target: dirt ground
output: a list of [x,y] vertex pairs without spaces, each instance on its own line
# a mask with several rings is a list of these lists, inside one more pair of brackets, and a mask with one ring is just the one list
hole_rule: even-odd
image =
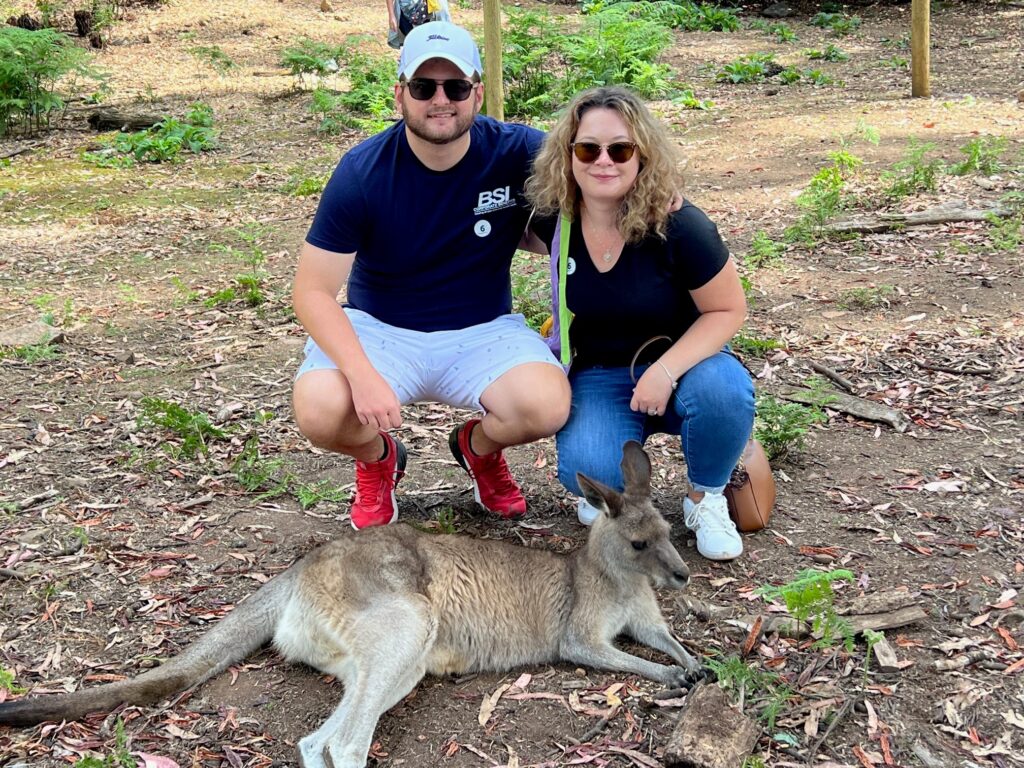
[[[351,32],[368,32],[367,50],[384,55],[385,5],[378,0],[335,0],[329,13],[312,0],[173,2],[130,11],[95,57],[109,75],[108,105],[179,116],[198,98],[213,106],[221,148],[177,163],[111,171],[84,164],[79,153],[97,142],[83,118],[92,107],[74,102],[55,131],[0,143],[0,332],[47,316],[65,335],[52,355],[0,358],[0,666],[33,693],[56,692],[136,673],[180,649],[239,600],[311,548],[348,529],[347,506],[329,492],[350,489],[352,464],[311,449],[294,427],[288,396],[305,338],[288,305],[294,260],[318,199],[288,194],[291,180],[325,174],[361,135],[320,136],[305,93],[280,69],[279,51],[303,35],[334,41]],[[765,633],[750,649],[748,664],[789,687],[775,722],[765,725],[756,753],[766,766],[1024,766],[1024,611],[1024,452],[1021,439],[1024,404],[1024,251],[985,222],[952,222],[788,248],[779,267],[747,271],[753,285],[747,334],[782,341],[782,347],[743,358],[762,391],[779,395],[825,366],[850,381],[853,393],[905,416],[905,431],[833,411],[776,470],[780,498],[769,529],[745,537],[745,555],[733,563],[713,564],[698,556],[679,515],[686,482],[676,439],[652,438],[656,494],[694,577],[688,596],[744,614],[767,610],[755,588],[790,581],[802,568],[848,568],[856,579],[836,589],[840,608],[860,595],[899,591],[928,617],[887,631],[900,669],[881,673],[860,638],[850,650]],[[1006,138],[1005,169],[994,175],[942,175],[936,193],[911,196],[893,209],[906,212],[962,200],[969,208],[991,208],[1004,194],[1024,191],[1024,10],[1019,3],[933,3],[932,98],[913,100],[898,41],[909,33],[909,6],[857,8],[864,24],[850,37],[835,40],[800,16],[787,19],[799,41],[783,44],[752,28],[728,34],[679,33],[665,61],[714,108],[692,112],[665,101],[651,105],[670,123],[687,159],[688,196],[711,215],[739,259],[760,229],[776,238],[800,214],[793,199],[843,142],[863,161],[856,184],[867,199],[914,138],[933,143],[946,164],[961,160],[960,147],[980,135]],[[453,680],[429,678],[380,721],[371,766],[659,766],[680,702],[655,700],[656,684],[634,677],[561,665]],[[260,766],[297,764],[294,745],[335,707],[341,686],[268,651],[161,707],[121,709],[129,749],[148,765]],[[446,449],[447,432],[465,413],[425,403],[408,409],[399,435],[410,449],[409,472],[400,489],[401,518],[419,525],[569,552],[586,536],[556,478],[553,440],[509,451],[532,511],[522,524],[495,523],[475,510],[468,482]],[[96,715],[81,722],[0,731],[0,766],[54,766],[116,752],[115,718]],[[850,60],[820,65],[843,86],[716,84],[713,70],[743,53],[775,51],[780,62],[807,66],[801,51],[835,41]],[[696,618],[676,593],[661,601],[676,633],[694,651],[722,658],[738,654],[748,632],[723,618]],[[181,452],[181,435],[138,421],[148,398],[183,404],[225,431],[193,459]],[[259,254],[265,303],[202,303],[246,272],[243,255]],[[501,698],[484,727],[477,720],[485,697],[525,672],[531,697]],[[239,66],[218,77],[187,50],[217,44]],[[478,31],[483,24],[479,0],[453,5],[454,19]],[[763,713],[763,683],[736,696],[753,717]],[[878,145],[857,137],[860,124],[878,129]],[[518,267],[538,274],[546,265],[523,260]]]

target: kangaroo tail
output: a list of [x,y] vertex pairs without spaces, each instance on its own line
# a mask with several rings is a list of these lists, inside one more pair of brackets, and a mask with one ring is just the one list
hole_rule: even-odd
[[34,697],[0,704],[0,725],[28,726],[47,721],[76,720],[90,712],[111,710],[122,704],[150,704],[202,682],[242,659],[271,639],[293,592],[299,569],[293,567],[268,582],[180,654],[167,662],[134,678],[58,696]]

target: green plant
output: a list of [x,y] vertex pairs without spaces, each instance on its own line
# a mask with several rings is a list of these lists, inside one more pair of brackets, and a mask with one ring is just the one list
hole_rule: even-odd
[[507,17],[507,28],[503,35],[502,66],[505,89],[505,107],[508,114],[523,117],[548,115],[554,107],[559,97],[556,89],[562,64],[563,24],[548,14],[507,5],[502,8]]
[[788,85],[798,82],[801,78],[801,73],[794,67],[790,66],[783,69],[783,70],[777,74],[783,84]]
[[849,34],[860,26],[862,20],[857,16],[847,16],[841,13],[820,12],[810,19],[811,24],[822,28],[829,29],[837,36],[844,36]]
[[233,288],[229,287],[217,291],[208,297],[203,301],[203,305],[208,308],[212,308],[231,303],[237,299],[237,291]]
[[437,515],[438,530],[444,534],[453,534],[457,532],[456,523],[457,516],[452,507],[446,506],[439,509]]
[[534,256],[518,250],[513,259],[511,274],[513,305],[515,312],[523,314],[528,325],[537,331],[551,313],[551,305],[548,270],[540,268],[538,259]]
[[744,760],[740,768],[767,768],[763,758],[759,755],[748,755]]
[[178,296],[174,299],[174,304],[179,307],[191,303],[198,301],[200,297],[199,291],[192,289],[179,277],[173,275],[171,282],[178,292]]
[[187,49],[187,52],[201,63],[213,69],[219,75],[224,76],[237,67],[236,62],[232,59],[217,45],[211,45],[207,46],[198,46]]
[[208,441],[216,439],[225,439],[229,436],[226,431],[214,426],[206,415],[200,412],[190,410],[177,403],[153,397],[144,397],[140,402],[140,411],[136,420],[139,428],[161,427],[175,434],[181,442],[175,451],[181,458],[193,458],[200,453],[205,456],[208,450],[207,445]]
[[749,250],[744,258],[744,265],[751,269],[755,269],[767,266],[776,266],[781,262],[785,247],[785,243],[773,240],[763,231],[757,231],[754,236]]
[[334,485],[330,481],[324,480],[310,484],[296,484],[294,491],[296,497],[302,509],[306,510],[322,501],[337,503],[342,503],[348,500],[348,494]]
[[778,340],[745,333],[741,331],[734,336],[730,342],[730,347],[742,356],[762,357],[767,353],[773,350],[783,348],[784,344]]
[[891,169],[882,174],[882,181],[887,184],[882,191],[883,195],[893,201],[898,201],[913,194],[936,191],[938,179],[944,169],[939,158],[928,159],[924,157],[937,146],[933,143],[920,143],[915,139],[911,139],[906,155],[902,160],[894,164]]
[[880,61],[880,65],[889,68],[896,69],[909,70],[910,66],[910,62],[906,57],[895,55]]
[[682,29],[686,31],[734,31],[740,28],[741,24],[736,10],[722,7],[709,3],[695,3],[688,0],[655,0],[651,2],[627,0],[596,0],[596,2],[584,2],[581,7],[582,13],[607,18],[630,18],[653,22],[665,27]]
[[211,251],[224,253],[241,261],[247,268],[246,272],[235,277],[236,286],[218,291],[203,302],[207,306],[216,306],[233,301],[240,296],[251,307],[258,307],[266,301],[264,289],[266,254],[258,243],[263,234],[262,228],[256,225],[249,224],[228,231],[243,243],[244,247],[240,248],[230,245],[215,243],[210,246]]
[[890,285],[879,285],[853,288],[843,291],[839,296],[836,303],[841,308],[867,310],[874,309],[890,303],[890,298],[896,294],[895,288]]
[[671,99],[672,102],[681,106],[686,109],[707,111],[714,106],[714,102],[710,100],[699,99],[695,94],[694,90],[690,88],[685,88],[675,92]]
[[789,26],[784,23],[775,23],[767,27],[767,33],[775,37],[778,42],[791,42],[797,40],[797,35]]
[[717,81],[735,84],[761,82],[769,75],[770,69],[774,62],[773,54],[753,53],[739,58],[724,65],[715,75]]
[[101,758],[90,756],[83,758],[72,764],[78,768],[136,768],[138,762],[132,754],[128,746],[128,741],[122,719],[118,718],[115,724],[115,744],[113,752]]
[[884,632],[879,632],[870,628],[866,628],[861,631],[867,645],[864,662],[863,673],[865,680],[867,679],[871,655],[874,647],[885,638]]
[[56,17],[64,11],[68,4],[69,0],[35,0],[35,5],[40,13],[40,22],[44,28],[52,28],[56,26]]
[[780,586],[763,585],[754,592],[768,600],[782,599],[791,615],[799,621],[811,621],[813,633],[821,636],[815,647],[833,647],[837,641],[842,641],[847,650],[852,650],[853,635],[848,623],[837,615],[834,608],[834,591],[831,584],[836,581],[854,581],[854,574],[848,570],[838,569],[825,572],[811,569],[807,569],[799,572],[794,580]]
[[15,676],[13,671],[9,670],[4,667],[0,666],[0,689],[12,694],[20,694],[26,692],[25,688],[15,684]]
[[990,225],[988,233],[994,247],[999,250],[1014,251],[1020,248],[1024,242],[1024,234],[1022,234],[1022,225],[1024,225],[1024,214],[1020,213],[1014,216],[1001,217],[993,213],[988,213],[985,218]]
[[30,31],[11,26],[1,26],[0,31],[0,136],[15,131],[32,134],[48,126],[52,114],[64,109],[64,98],[57,92],[58,84],[73,84],[75,75],[98,80],[98,73],[89,65],[87,51],[76,46],[64,35],[52,29]]
[[734,691],[743,699],[752,703],[759,711],[759,717],[765,721],[769,730],[774,729],[776,717],[793,694],[792,690],[777,673],[761,671],[753,663],[749,663],[738,656],[733,655],[725,658],[708,658],[705,663],[714,674],[720,687],[727,691]]
[[99,151],[82,153],[82,160],[102,167],[123,168],[130,167],[140,162],[176,162],[184,150],[196,154],[216,148],[216,132],[214,128],[212,108],[202,103],[194,103],[183,121],[168,117],[150,129],[131,133],[119,133]]
[[817,69],[812,69],[804,71],[803,76],[813,85],[830,85],[836,82],[833,78],[828,75],[821,70]]
[[963,175],[975,172],[987,176],[997,173],[1004,168],[1000,160],[1001,155],[1005,152],[1008,146],[1008,140],[1004,137],[978,136],[960,148],[960,152],[966,156],[964,160],[955,164],[949,169],[952,174]]
[[822,49],[809,49],[804,52],[809,59],[816,60],[822,60],[832,62],[846,61],[849,57],[833,44],[829,43]]
[[764,448],[769,460],[780,461],[792,452],[802,450],[806,436],[813,425],[826,421],[826,416],[821,407],[807,406],[797,403],[783,401],[765,393],[757,395],[754,435]]
[[850,153],[845,147],[829,154],[832,164],[821,169],[812,177],[808,186],[796,199],[797,205],[803,212],[799,220],[785,231],[786,242],[801,242],[810,245],[819,237],[822,229],[828,220],[846,207],[845,190],[847,180],[862,163],[861,159]]
[[301,197],[321,194],[331,174],[315,174],[309,175],[301,171],[297,171],[290,175],[288,182],[283,186],[283,193],[296,197]]
[[339,70],[339,62],[345,58],[346,44],[338,45],[330,45],[307,38],[300,38],[291,46],[284,49],[281,53],[281,63],[301,83],[304,75],[326,76]]

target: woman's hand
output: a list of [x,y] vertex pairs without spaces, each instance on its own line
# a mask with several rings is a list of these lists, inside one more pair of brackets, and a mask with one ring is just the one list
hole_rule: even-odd
[[670,398],[674,390],[670,376],[656,363],[651,365],[639,379],[634,390],[630,404],[630,408],[634,411],[644,413],[650,416],[659,416],[664,415]]
[[349,377],[349,383],[351,388],[353,407],[360,423],[383,430],[400,427],[402,421],[400,403],[393,390],[384,378],[375,370],[371,369],[362,375]]

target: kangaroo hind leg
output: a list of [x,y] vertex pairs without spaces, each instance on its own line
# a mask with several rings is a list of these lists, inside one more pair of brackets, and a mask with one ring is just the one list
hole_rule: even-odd
[[379,717],[413,690],[425,673],[427,656],[436,636],[436,624],[423,597],[391,597],[377,601],[347,621],[343,631],[344,646],[348,654],[338,670],[325,670],[333,673],[344,683],[344,695],[338,707],[319,729],[300,740],[299,749],[304,768],[364,768]]

